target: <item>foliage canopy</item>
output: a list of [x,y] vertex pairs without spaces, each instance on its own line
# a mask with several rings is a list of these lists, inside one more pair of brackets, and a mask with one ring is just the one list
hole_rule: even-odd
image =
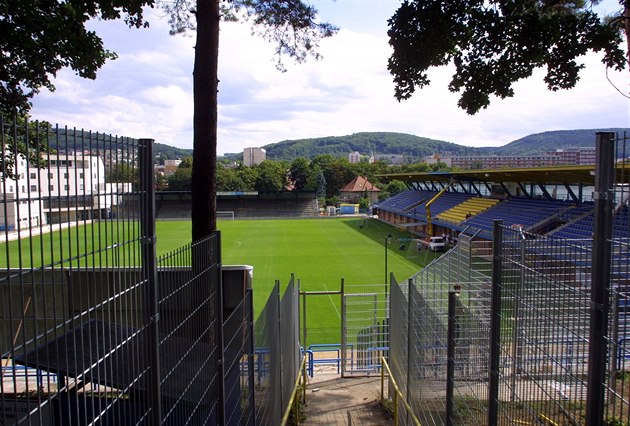
[[602,20],[588,6],[594,2],[555,0],[480,0],[455,1],[433,0],[405,0],[389,21],[390,44],[394,50],[388,62],[388,68],[393,77],[395,85],[395,96],[398,100],[409,99],[416,90],[429,84],[428,68],[454,64],[455,72],[448,87],[451,92],[462,92],[457,105],[472,115],[489,105],[491,95],[503,98],[514,96],[513,83],[531,76],[534,69],[546,67],[544,80],[549,90],[555,91],[574,87],[579,78],[579,71],[584,67],[577,59],[589,51],[602,52],[602,62],[608,67],[619,70],[625,68],[624,52],[620,49],[621,35],[618,27]]
[[144,19],[143,6],[153,6],[155,0],[0,0],[0,52],[0,111],[6,113],[25,113],[31,108],[30,99],[44,87],[54,91],[54,86],[51,80],[63,67],[70,67],[81,77],[95,79],[97,70],[109,59],[116,59],[116,54],[105,49],[101,38],[95,32],[86,29],[86,22],[94,18],[106,20],[124,19],[129,27],[139,28],[147,25]]

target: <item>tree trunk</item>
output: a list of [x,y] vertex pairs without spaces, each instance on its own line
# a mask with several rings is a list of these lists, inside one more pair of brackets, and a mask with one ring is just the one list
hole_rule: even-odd
[[198,0],[196,13],[197,21],[195,60],[193,75],[194,107],[193,127],[194,131],[192,185],[192,240],[196,241],[210,235],[216,228],[216,161],[218,100],[217,102],[218,79],[219,21],[220,21],[219,0]]
[[625,31],[626,41],[627,53],[626,51],[628,61],[627,62],[628,67],[630,72],[630,0],[624,0],[624,10],[623,15],[625,23]]

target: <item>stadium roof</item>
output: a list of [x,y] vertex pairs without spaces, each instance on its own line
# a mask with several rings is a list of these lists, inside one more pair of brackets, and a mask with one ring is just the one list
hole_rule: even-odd
[[[590,164],[585,166],[561,166],[529,168],[488,169],[465,170],[442,172],[408,173],[378,175],[378,177],[394,180],[398,180],[411,183],[416,182],[450,182],[454,181],[475,182],[517,182],[526,183],[582,185],[590,186],[594,185],[595,166]],[[630,183],[630,164],[616,164],[616,183]]]

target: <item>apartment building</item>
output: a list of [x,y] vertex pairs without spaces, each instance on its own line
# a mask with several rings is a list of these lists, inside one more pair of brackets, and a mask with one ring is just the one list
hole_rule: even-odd
[[7,177],[0,181],[0,197],[4,202],[5,209],[0,212],[0,230],[17,230],[52,223],[66,222],[80,219],[106,216],[115,199],[111,195],[107,196],[107,188],[105,182],[105,166],[102,158],[83,154],[61,154],[46,156],[47,167],[41,168],[32,165],[21,155],[16,159],[14,169],[14,178]]
[[266,159],[266,153],[265,149],[258,147],[249,147],[244,149],[243,154],[243,162],[245,166],[250,167],[259,164]]
[[486,168],[490,169],[507,168],[522,168],[543,167],[567,165],[586,165],[595,164],[595,148],[586,147],[576,147],[572,148],[564,148],[554,151],[541,154],[523,155],[499,155],[477,156],[455,156],[451,158],[451,166],[464,169]]

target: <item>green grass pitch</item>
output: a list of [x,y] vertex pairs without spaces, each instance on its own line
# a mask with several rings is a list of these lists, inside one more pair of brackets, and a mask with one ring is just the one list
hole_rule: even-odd
[[[385,282],[385,237],[392,234],[388,248],[388,269],[400,281],[411,276],[434,258],[435,254],[424,251],[420,253],[408,241],[409,233],[375,220],[366,223],[361,217],[340,219],[253,220],[219,221],[222,243],[222,260],[224,265],[250,265],[254,267],[253,282],[256,314],[260,312],[276,280],[280,280],[282,291],[293,273],[302,291],[339,291],[342,277],[348,287],[354,284],[372,284],[377,292]],[[22,253],[22,267],[30,264],[30,252],[38,260],[43,253],[44,264],[50,264],[57,256],[62,246],[67,253],[69,245],[80,248],[72,252],[89,252],[90,247],[111,247],[111,241],[123,241],[115,236],[135,234],[133,225],[123,230],[112,228],[106,223],[89,233],[90,227],[76,227],[61,233],[47,234],[34,238],[32,247],[26,240],[10,242],[7,248],[0,244],[1,252],[9,251],[12,265],[19,258],[18,251]],[[308,297],[309,343],[339,343],[339,316],[340,296]],[[157,221],[157,252],[159,257],[190,242],[190,221]],[[116,249],[119,260],[129,258],[121,246]],[[94,263],[111,265],[114,260],[109,258]],[[90,266],[88,258],[72,262]],[[101,251],[101,258],[106,251],[112,257],[112,249]],[[7,261],[0,261],[5,268]],[[122,260],[120,266],[129,261]]]

